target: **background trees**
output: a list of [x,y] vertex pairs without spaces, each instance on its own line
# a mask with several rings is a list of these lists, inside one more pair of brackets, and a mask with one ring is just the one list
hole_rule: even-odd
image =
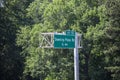
[[106,42],[105,47],[106,47],[105,52],[105,57],[107,64],[106,69],[110,72],[112,77],[113,77],[113,80],[119,80],[120,72],[120,62],[119,57],[120,59],[120,53],[119,55],[120,51],[120,9],[118,8],[120,5],[120,0],[113,0],[115,1],[109,0],[111,1],[107,1],[106,6],[107,11],[106,14],[107,18],[107,22],[105,32],[105,44]]
[[28,2],[22,2],[15,0],[7,0],[5,1],[4,2],[4,7],[0,7],[0,80],[20,80],[20,76],[22,76],[23,66],[23,59],[20,55],[19,52],[20,54],[21,48],[17,46],[16,45],[16,35],[17,31],[19,28],[19,26],[23,24],[23,20],[25,15],[24,14],[25,11],[24,10],[26,6],[24,5]]
[[45,80],[74,80],[73,55],[73,49],[43,49],[39,48],[39,34],[43,32],[62,32],[69,29],[83,34],[83,48],[79,50],[80,60],[80,76],[81,80],[119,80],[120,62],[119,58],[120,46],[119,23],[119,13],[120,9],[119,8],[120,4],[119,0],[113,0],[115,1],[109,0],[33,0],[26,0],[22,1],[16,0],[5,0],[5,8],[0,8],[0,67],[0,80],[14,80],[18,79],[25,80],[40,80],[38,79]]

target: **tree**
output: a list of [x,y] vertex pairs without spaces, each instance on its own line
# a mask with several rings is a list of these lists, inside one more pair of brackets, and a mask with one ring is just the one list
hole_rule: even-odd
[[[21,48],[16,45],[16,35],[17,31],[19,28],[18,26],[23,24],[21,23],[23,23],[21,19],[23,19],[24,13],[23,13],[24,11],[23,6],[21,7],[21,3],[23,5],[23,3],[25,2],[21,2],[16,0],[8,0],[4,1],[4,7],[0,8],[0,80],[20,80],[21,76],[22,76],[23,66],[23,59],[20,54],[20,52]],[[25,6],[24,7],[25,9]]]
[[106,14],[107,18],[107,22],[105,32],[105,46],[106,44],[105,53],[106,57],[105,59],[107,63],[106,69],[110,72],[112,77],[113,77],[113,80],[119,80],[120,76],[120,62],[119,57],[120,59],[120,53],[119,55],[120,51],[120,41],[119,43],[120,39],[120,8],[119,10],[120,4],[120,0],[113,0],[115,1],[110,0],[108,2],[107,0],[106,7],[107,11]]
[[[106,17],[106,13],[105,12],[107,11],[105,5],[108,5],[104,2],[106,2],[106,0],[56,0],[36,0],[31,3],[27,9],[27,15],[28,19],[33,19],[29,22],[33,22],[27,25],[23,25],[17,36],[17,44],[22,47],[22,51],[21,53],[22,55],[25,59],[24,78],[27,76],[32,77],[32,79],[59,80],[73,80],[74,78],[73,73],[74,75],[73,68],[73,51],[64,49],[66,50],[57,49],[59,50],[49,49],[40,49],[38,48],[39,44],[39,40],[38,35],[41,38],[39,34],[43,32],[61,32],[70,29],[74,30],[83,34],[83,49],[79,51],[80,59],[80,78],[83,80],[106,80],[111,79],[108,72],[103,67],[107,66],[112,64],[108,62],[106,62],[106,60],[110,61],[112,60],[108,60],[109,56],[105,56],[105,52],[110,50],[106,50],[111,47],[109,46],[105,46],[111,41],[106,40],[108,35],[107,31],[106,22],[109,24],[108,21],[109,17]],[[106,42],[104,41],[108,41],[108,43]]]
[[[50,31],[55,31],[53,30],[58,29],[58,31],[62,31],[60,29],[56,28],[54,29],[55,25],[54,27],[55,24],[57,28],[58,27],[60,26],[57,26],[57,23],[61,22],[60,20],[51,22],[49,18],[47,18],[48,16],[52,18],[52,17],[59,18],[59,15],[53,16],[53,11],[54,13],[55,14],[59,14],[59,11],[58,13],[53,10],[51,9],[53,8],[55,8],[55,10],[58,10],[54,7],[56,4],[56,7],[58,3],[55,3],[55,0],[54,3],[49,3],[45,1],[44,1],[40,3],[40,2],[36,0],[37,1],[33,2],[28,9],[28,12],[29,10],[28,16],[30,15],[30,16],[36,23],[35,25],[31,26],[32,28],[27,27],[21,29],[21,34],[19,34],[18,40],[17,44],[23,46],[24,51],[22,52],[25,57],[26,57],[24,74],[27,75],[30,71],[30,76],[32,76],[34,78],[40,79],[38,78],[47,79],[48,77],[52,77],[52,79],[59,80],[63,79],[61,80],[67,79],[68,74],[72,76],[69,76],[68,79],[73,79],[73,76],[72,78],[73,71],[71,71],[73,67],[69,67],[73,64],[71,62],[72,60],[70,56],[69,58],[69,55],[72,56],[72,54],[64,54],[62,53],[64,52],[68,53],[68,50],[48,50],[50,49],[46,50],[43,49],[39,50],[38,46],[38,38],[34,38],[39,36],[39,32]],[[45,14],[48,13],[50,7],[53,7],[50,9],[52,10],[50,14],[48,15]],[[38,8],[39,3],[41,4],[40,7],[39,7]],[[40,11],[39,13],[39,15],[36,11]],[[62,5],[64,3],[60,1]],[[34,14],[35,16],[33,16],[30,14]],[[41,22],[39,25],[38,22]],[[55,20],[54,18],[51,20]],[[70,53],[73,51],[69,51]],[[36,16],[35,13],[36,15],[37,13],[37,18]],[[60,15],[63,16],[63,14]],[[36,5],[35,5],[34,4],[38,4]],[[55,5],[50,5],[53,4]],[[33,7],[33,5],[35,6]],[[37,6],[37,10],[36,9]],[[38,9],[40,8],[40,10]],[[26,40],[27,38],[27,42]],[[66,55],[66,57],[64,56]],[[67,62],[68,60],[68,64]],[[59,6],[58,7],[59,9]],[[34,9],[31,9],[32,8]],[[42,10],[44,11],[41,11]],[[31,35],[28,35],[29,34]],[[69,74],[70,73],[72,74]]]

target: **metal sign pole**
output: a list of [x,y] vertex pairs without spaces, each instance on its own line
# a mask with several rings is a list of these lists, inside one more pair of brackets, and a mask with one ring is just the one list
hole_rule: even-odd
[[81,48],[82,48],[81,43],[81,34],[76,33],[78,32],[67,30],[69,31],[67,31],[64,33],[43,33],[40,35],[44,37],[43,38],[41,42],[40,47],[45,48],[72,48],[73,49],[74,47],[74,80],[79,80],[79,58],[78,49]]
[[79,80],[79,60],[78,47],[78,36],[76,32],[75,38],[75,42],[74,55],[74,77],[75,79],[73,80]]
[[4,7],[3,3],[5,2],[2,0],[0,0],[0,7]]

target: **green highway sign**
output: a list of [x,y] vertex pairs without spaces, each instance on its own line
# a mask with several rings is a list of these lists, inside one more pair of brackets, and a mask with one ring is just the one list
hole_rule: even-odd
[[66,35],[62,34],[64,35],[58,34],[54,34],[54,48],[75,48],[75,36],[73,35]]
[[71,30],[67,30],[65,31],[66,35],[75,35],[76,32]]

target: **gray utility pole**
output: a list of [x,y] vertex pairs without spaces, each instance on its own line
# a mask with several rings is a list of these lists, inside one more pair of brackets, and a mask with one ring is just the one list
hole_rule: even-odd
[[3,2],[5,1],[1,0],[0,1],[0,7],[4,7]]
[[[66,48],[64,49],[69,48],[71,49],[72,48],[73,49],[74,47],[74,80],[79,80],[79,58],[78,49],[81,48],[82,48],[81,43],[81,34],[78,34],[77,32],[69,30],[69,31],[64,32],[66,33],[41,33],[40,36],[44,37],[41,39],[40,37],[40,47],[45,48],[64,48],[62,49]],[[68,41],[64,41],[67,39],[68,39]]]
[[79,80],[79,60],[78,47],[78,36],[77,31],[75,37],[75,42],[74,55],[74,77],[75,79],[73,80]]

